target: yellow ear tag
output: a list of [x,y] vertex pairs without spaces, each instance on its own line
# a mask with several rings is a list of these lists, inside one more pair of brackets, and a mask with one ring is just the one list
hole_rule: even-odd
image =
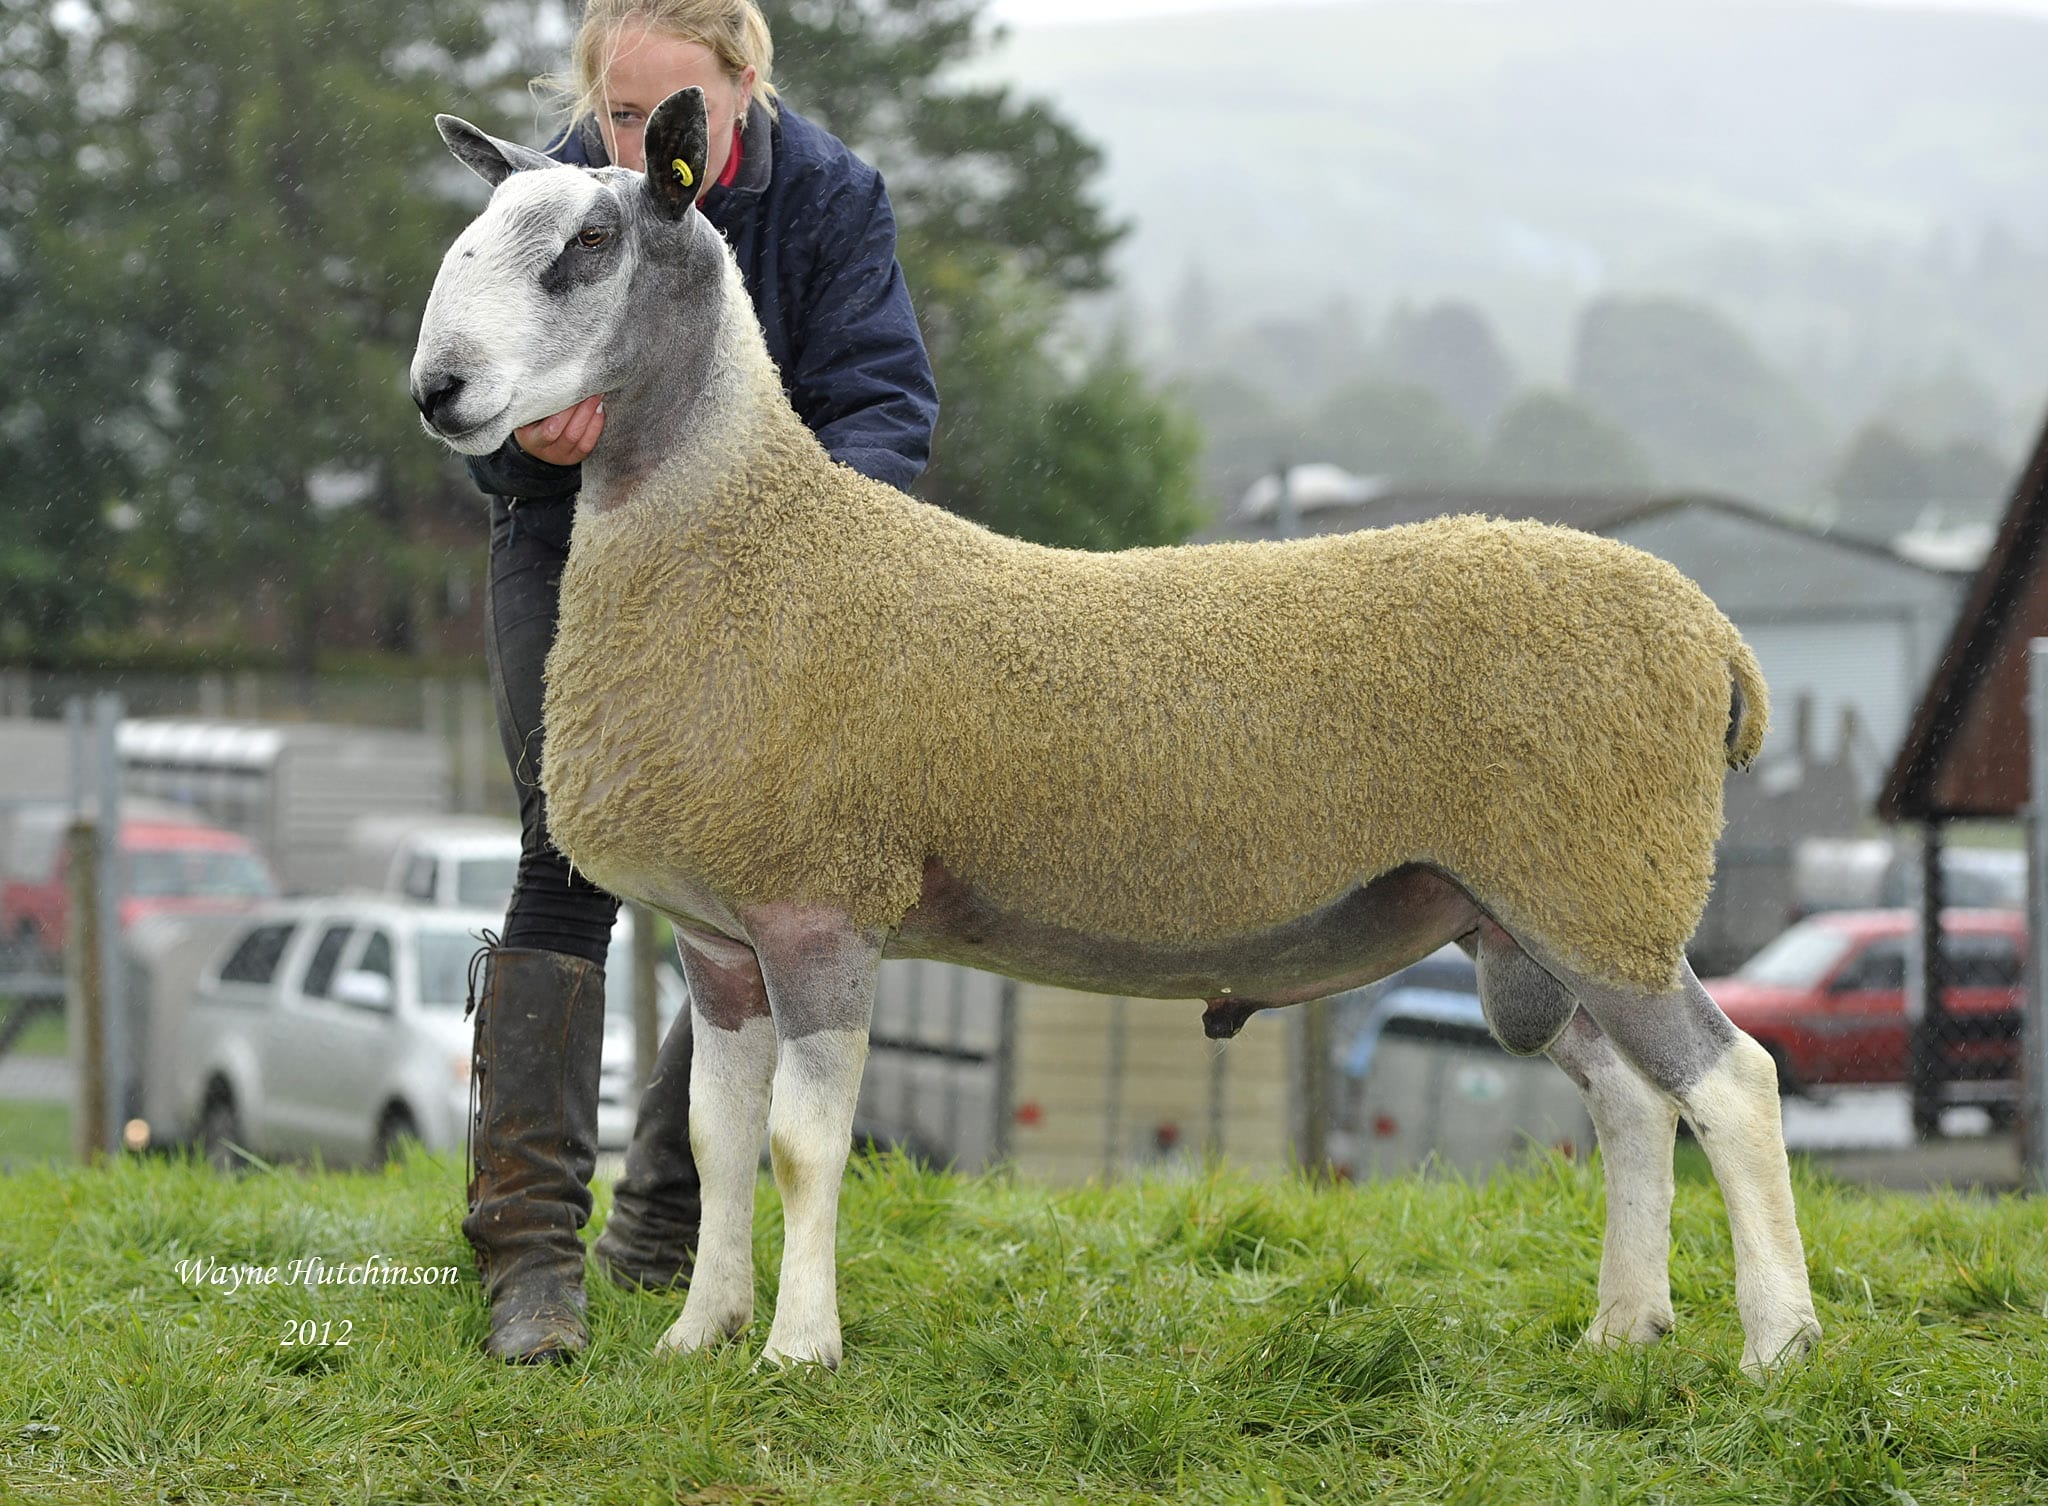
[[694,187],[694,177],[690,168],[684,159],[678,158],[673,161],[672,165],[675,172],[684,187]]

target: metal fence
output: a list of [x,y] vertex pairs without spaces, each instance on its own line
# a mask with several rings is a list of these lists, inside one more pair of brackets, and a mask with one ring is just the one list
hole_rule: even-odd
[[[28,1159],[64,1149],[81,1158],[119,1146],[133,1091],[135,1064],[119,940],[118,840],[121,778],[115,741],[123,710],[119,697],[104,691],[88,699],[74,696],[64,707],[66,770],[64,843],[67,895],[65,935],[8,936],[0,966],[0,1163]],[[13,798],[0,803],[10,819],[30,803],[46,805],[48,801]]]

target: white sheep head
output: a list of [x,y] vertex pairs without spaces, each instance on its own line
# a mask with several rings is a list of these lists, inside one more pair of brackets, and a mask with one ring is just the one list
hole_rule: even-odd
[[703,182],[708,140],[703,92],[693,87],[669,96],[652,112],[645,135],[650,172],[569,167],[445,114],[435,124],[456,157],[494,187],[489,203],[447,251],[429,297],[410,374],[410,389],[428,432],[464,455],[493,453],[514,429],[560,411],[594,393],[606,393],[609,426],[622,394],[630,403],[639,373],[689,374],[688,352],[653,348],[673,344],[693,308],[705,309],[720,295],[723,241],[695,209],[695,187]]

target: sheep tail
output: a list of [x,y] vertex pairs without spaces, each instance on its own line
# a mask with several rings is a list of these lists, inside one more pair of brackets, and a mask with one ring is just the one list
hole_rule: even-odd
[[1761,750],[1769,722],[1769,698],[1767,686],[1755,657],[1747,645],[1738,641],[1729,660],[1731,683],[1729,726],[1726,738],[1728,767],[1739,770],[1748,768]]

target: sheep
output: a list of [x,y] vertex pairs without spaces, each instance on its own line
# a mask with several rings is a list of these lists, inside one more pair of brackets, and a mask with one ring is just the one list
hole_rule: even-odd
[[1668,1331],[1672,1137],[1683,1111],[1727,1196],[1745,1368],[1755,1374],[1809,1351],[1818,1339],[1769,1057],[1713,1006],[1683,956],[1710,886],[1725,772],[1759,753],[1768,693],[1753,655],[1703,592],[1666,563],[1615,542],[1559,528],[1467,517],[1319,539],[1078,553],[1003,538],[833,464],[787,403],[732,257],[685,187],[704,170],[702,95],[687,89],[663,102],[647,125],[649,173],[567,168],[442,115],[443,139],[495,192],[446,254],[424,314],[410,382],[429,432],[465,454],[492,451],[513,428],[602,392],[608,428],[585,466],[546,688],[545,786],[556,841],[592,880],[674,919],[696,1030],[690,1126],[705,1202],[694,1280],[661,1350],[691,1351],[736,1337],[752,1320],[751,1210],[763,1127],[787,1218],[781,1285],[764,1359],[837,1365],[836,1214],[879,962],[888,955],[936,958],[1101,994],[1206,1000],[1209,1031],[1229,1035],[1253,1009],[1301,1002],[1383,976],[1454,940],[1474,954],[1489,1025],[1511,1051],[1548,1053],[1581,1087],[1604,1150],[1609,1215],[1590,1343],[1648,1342]]

